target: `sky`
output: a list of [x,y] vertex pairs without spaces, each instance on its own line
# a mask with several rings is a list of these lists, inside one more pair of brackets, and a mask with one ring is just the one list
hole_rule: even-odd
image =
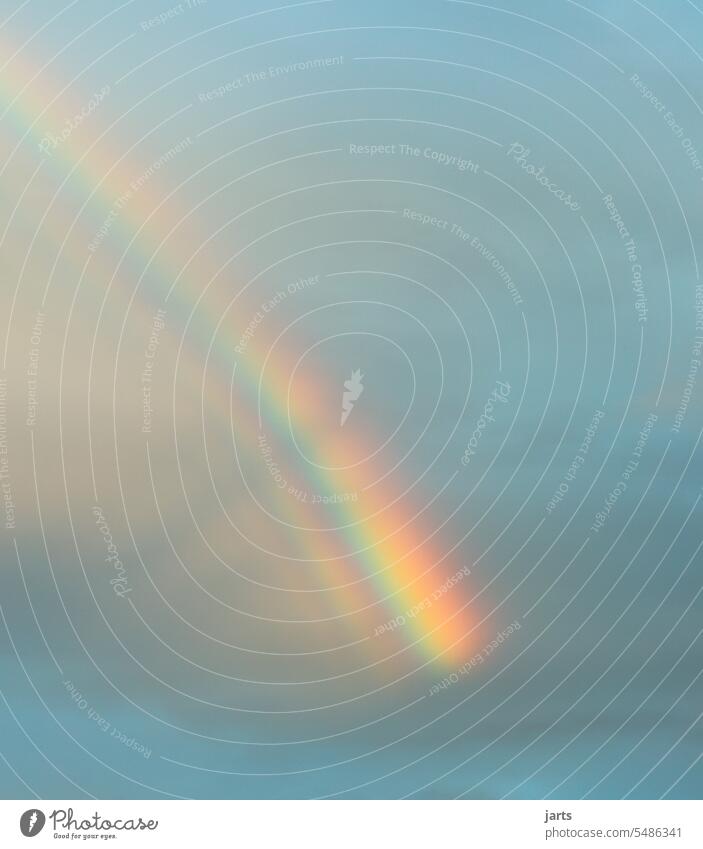
[[7,0],[0,10],[0,723],[0,790],[5,798],[697,798],[701,784],[701,456],[703,89],[698,45],[703,13],[693,2],[416,2],[139,2]]

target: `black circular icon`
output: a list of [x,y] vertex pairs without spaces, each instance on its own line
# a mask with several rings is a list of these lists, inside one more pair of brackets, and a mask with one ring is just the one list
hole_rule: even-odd
[[43,812],[38,809],[31,809],[24,812],[20,819],[20,830],[25,837],[32,837],[37,835],[43,828],[45,824],[46,818]]

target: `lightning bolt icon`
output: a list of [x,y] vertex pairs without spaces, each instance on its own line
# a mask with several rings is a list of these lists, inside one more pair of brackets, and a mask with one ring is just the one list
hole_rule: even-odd
[[30,817],[28,830],[31,834],[37,821],[37,812],[33,811]]
[[360,396],[364,388],[362,381],[364,375],[361,374],[360,369],[356,369],[352,374],[350,379],[344,382],[344,387],[346,391],[343,393],[342,406],[342,410],[340,426],[344,425],[353,408],[354,403]]

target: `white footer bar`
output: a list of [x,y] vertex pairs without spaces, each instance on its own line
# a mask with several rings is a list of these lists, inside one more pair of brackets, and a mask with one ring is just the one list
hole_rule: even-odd
[[339,849],[462,847],[469,849],[523,849],[527,847],[621,847],[695,849],[703,848],[703,803],[694,801],[201,801],[0,801],[0,847],[86,844],[95,846],[186,847],[300,847]]

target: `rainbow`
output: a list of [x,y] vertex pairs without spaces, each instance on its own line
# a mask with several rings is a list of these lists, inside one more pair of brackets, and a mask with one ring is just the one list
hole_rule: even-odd
[[[216,375],[218,403],[231,415],[233,392],[252,414],[237,416],[233,426],[239,441],[242,434],[254,455],[261,434],[257,412],[260,403],[264,430],[276,441],[288,416],[289,359],[278,353],[264,356],[263,325],[240,358],[236,358],[234,334],[218,330],[236,304],[241,316],[249,316],[255,307],[241,291],[233,300],[220,288],[208,285],[207,296],[202,281],[214,282],[225,271],[204,251],[205,240],[191,221],[187,238],[169,238],[190,215],[168,197],[168,205],[155,195],[152,183],[141,187],[119,211],[105,244],[90,257],[91,274],[104,262],[104,273],[114,279],[125,257],[138,258],[141,275],[129,302],[150,319],[158,308],[165,309],[170,322],[175,314],[183,318],[183,333],[192,351],[207,349],[207,380]],[[389,484],[373,485],[363,472],[364,463],[344,470],[315,472],[311,482],[319,492],[363,492],[361,500],[332,505],[329,512],[339,523],[334,529],[305,526],[306,561],[319,565],[341,560],[352,579],[340,591],[349,595],[363,584],[373,588],[372,604],[383,603],[389,621],[402,624],[389,637],[397,654],[413,647],[427,664],[435,660],[454,666],[466,659],[475,646],[480,617],[466,599],[468,590],[453,586],[467,574],[467,566],[449,563],[418,518],[423,510],[408,507],[409,498],[403,497],[404,507]],[[94,221],[104,221],[135,175],[116,152],[101,143],[108,130],[87,152],[78,147],[75,132],[59,145],[49,162],[87,196],[85,205]],[[34,84],[18,85],[31,79],[33,67],[28,62],[12,59],[13,88],[22,95],[13,97],[5,77],[2,98],[7,105],[2,118],[9,114],[21,138],[17,148],[38,150],[42,135],[37,126],[53,101],[43,81],[41,95],[36,94]],[[320,398],[340,396],[339,388],[328,387],[322,374],[302,388],[303,397],[296,397],[295,422],[297,434],[315,433],[314,412]],[[338,437],[318,433],[314,444],[303,436],[305,453],[323,467],[340,454]],[[305,523],[311,516],[307,506],[291,495],[285,500],[289,517]],[[115,270],[109,272],[106,255],[117,237],[125,242],[124,254]],[[57,231],[54,236],[61,246],[55,261],[56,268],[69,241]],[[69,261],[82,270],[87,257],[66,252]],[[365,456],[365,435],[353,444],[355,456]],[[186,247],[194,244],[202,246],[193,253]],[[149,271],[148,286],[140,286]],[[197,261],[197,274],[188,271]],[[168,241],[168,251],[160,250]]]

